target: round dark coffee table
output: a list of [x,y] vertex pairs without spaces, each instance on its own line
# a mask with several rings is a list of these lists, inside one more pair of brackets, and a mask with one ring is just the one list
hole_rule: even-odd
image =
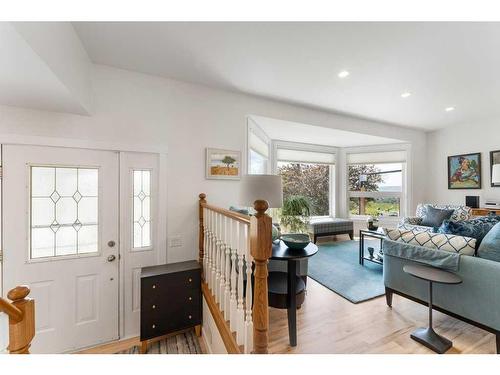
[[444,337],[437,334],[432,327],[432,312],[433,308],[432,304],[433,300],[433,283],[448,284],[458,284],[462,283],[462,279],[457,275],[447,271],[429,266],[417,265],[404,265],[403,271],[415,277],[429,282],[429,326],[426,328],[419,328],[411,334],[411,338],[438,353],[443,354],[452,347],[452,342]]
[[[297,345],[296,322],[296,313],[297,307],[303,303],[305,296],[305,283],[297,274],[297,268],[299,260],[313,256],[318,252],[318,248],[315,244],[309,243],[303,250],[296,250],[288,248],[281,240],[279,243],[273,243],[271,260],[287,261],[287,273],[281,272],[269,272],[268,283],[268,288],[269,306],[282,309],[287,309],[289,334],[289,340],[292,347]],[[289,291],[295,291],[294,293]]]

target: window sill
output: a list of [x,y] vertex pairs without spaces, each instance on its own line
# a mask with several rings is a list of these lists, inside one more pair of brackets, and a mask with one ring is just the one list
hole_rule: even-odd
[[[385,216],[378,218],[379,222],[399,222],[401,218],[401,216]],[[354,221],[366,221],[372,216],[368,215],[352,215],[348,218]]]

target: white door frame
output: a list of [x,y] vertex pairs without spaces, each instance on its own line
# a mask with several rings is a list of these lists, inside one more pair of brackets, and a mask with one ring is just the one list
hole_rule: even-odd
[[[28,136],[12,134],[0,134],[0,145],[22,145],[45,146],[108,151],[129,152],[138,152],[158,154],[159,160],[158,183],[158,198],[157,203],[158,221],[157,232],[155,240],[159,249],[159,263],[167,263],[167,151],[166,145],[154,145],[136,144],[113,142],[103,142],[71,138]],[[124,339],[125,326],[124,317],[124,298],[125,292],[123,282],[123,266],[124,262],[120,261],[119,268],[119,338]],[[122,232],[121,227],[123,213],[121,200],[120,198],[119,213],[119,220],[120,226],[119,231],[120,241],[122,241]],[[0,272],[0,295],[4,295],[3,284],[3,272]],[[122,247],[119,245],[119,254],[122,258]],[[4,250],[3,243],[0,249]],[[0,265],[3,269],[3,261]]]
[[[121,339],[137,336],[139,332],[131,334],[127,332],[127,326],[125,310],[126,308],[126,293],[132,293],[125,290],[125,279],[126,273],[125,266],[128,262],[129,258],[142,252],[131,253],[129,244],[131,240],[130,235],[130,230],[124,229],[130,226],[130,210],[123,209],[125,207],[130,208],[130,204],[125,203],[131,198],[127,193],[127,189],[120,186],[120,233],[121,253],[119,285],[120,306],[119,311],[119,330]],[[161,193],[166,183],[166,174],[165,168],[162,169],[161,164],[165,165],[165,159],[162,163],[162,154],[141,152],[137,155],[140,161],[141,154],[157,155],[158,159],[158,172],[157,177],[153,177],[153,181],[157,181],[157,194],[152,196],[154,208],[152,208],[151,216],[157,220],[157,225],[154,225],[156,236],[152,239],[153,247],[159,249],[167,249],[167,239],[166,224],[163,224],[161,219],[166,217],[166,195]],[[131,157],[135,153],[127,151],[120,154],[120,184],[125,180],[131,182],[131,176],[122,174],[125,168],[129,173],[133,169],[129,162],[128,166],[125,160]],[[163,264],[167,262],[167,255],[166,251],[156,251],[156,264]],[[142,163],[135,160],[132,164],[141,165]],[[152,186],[151,190],[153,194],[155,190]]]

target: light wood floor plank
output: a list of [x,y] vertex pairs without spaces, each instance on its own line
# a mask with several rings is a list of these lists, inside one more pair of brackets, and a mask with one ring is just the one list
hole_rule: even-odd
[[[387,307],[384,296],[358,304],[353,304],[309,278],[307,284],[307,294],[305,302],[297,313],[298,345],[294,349],[289,346],[286,310],[270,309],[270,342],[269,349],[270,353],[345,353],[424,354],[433,352],[410,338],[411,332],[418,327],[427,325],[427,307],[421,305],[396,295],[393,298],[393,309]],[[495,335],[435,311],[434,323],[436,331],[453,341],[453,347],[448,353],[496,354]]]

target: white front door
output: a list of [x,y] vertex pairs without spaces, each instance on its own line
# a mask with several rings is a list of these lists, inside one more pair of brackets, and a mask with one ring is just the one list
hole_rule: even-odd
[[35,300],[36,332],[31,351],[35,353],[61,353],[117,339],[119,332],[118,314],[119,294],[118,270],[119,266],[119,162],[117,152],[36,146],[4,145],[3,150],[3,173],[4,293],[17,285],[26,284],[31,288],[31,295]]
[[124,327],[124,337],[138,336],[140,332],[140,282],[141,268],[165,262],[163,255],[160,251],[161,246],[158,234],[159,219],[159,155],[155,154],[131,152],[121,152],[120,157],[120,186],[121,228],[122,272],[123,293],[124,311],[123,317]]

